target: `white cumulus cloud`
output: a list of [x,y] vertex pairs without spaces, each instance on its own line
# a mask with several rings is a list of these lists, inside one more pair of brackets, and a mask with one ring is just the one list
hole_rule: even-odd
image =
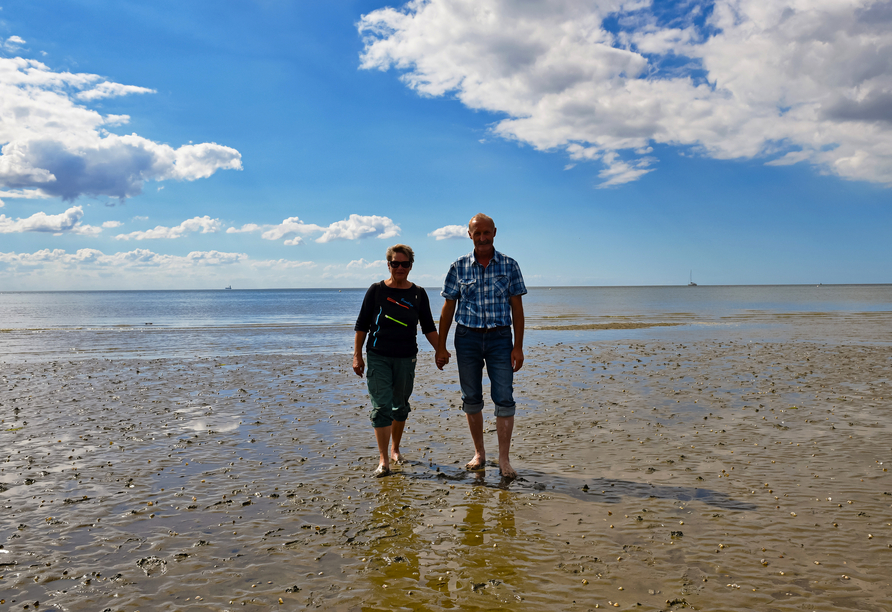
[[9,37],[4,41],[2,45],[5,50],[9,52],[13,52],[17,51],[20,47],[26,43],[26,41],[20,37],[14,35]]
[[77,99],[88,101],[131,94],[150,93],[155,93],[155,90],[137,86],[125,85],[103,81],[89,89],[83,90],[74,95]]
[[[49,196],[36,189],[22,189],[18,190],[8,191],[0,190],[0,198],[26,199],[45,199]],[[0,208],[4,207],[5,203],[0,199]]]
[[38,212],[26,218],[14,219],[0,213],[0,233],[45,232],[57,234],[68,232],[90,235],[101,233],[101,228],[80,224],[84,214],[81,206],[74,206],[62,213],[54,215],[49,215],[44,212]]
[[[96,236],[101,233],[102,233],[103,229],[102,227],[83,224],[79,224],[72,228],[71,233],[88,236]],[[65,232],[59,232],[54,235],[60,235]]]
[[328,281],[363,283],[379,279],[387,275],[387,264],[386,260],[367,261],[363,258],[351,261],[346,264],[334,264],[325,266],[321,275],[321,278]]
[[262,228],[261,226],[253,223],[244,224],[241,228],[229,227],[226,231],[226,233],[248,233],[261,230]]
[[387,265],[387,260],[367,261],[363,258],[360,259],[350,261],[346,266],[346,270],[353,270],[386,269]]
[[363,216],[352,213],[347,219],[333,223],[326,228],[322,236],[316,239],[316,242],[324,243],[334,240],[352,240],[370,237],[376,237],[382,239],[391,238],[400,235],[400,228],[389,217],[377,216]]
[[225,233],[242,233],[261,232],[261,238],[267,240],[284,240],[283,244],[291,246],[303,244],[305,236],[322,233],[315,241],[321,243],[337,240],[352,240],[373,237],[385,239],[400,235],[400,228],[390,218],[381,216],[365,216],[352,214],[346,219],[332,223],[326,227],[302,221],[298,216],[287,218],[278,224],[259,225],[254,223],[245,224],[240,227],[229,227]]
[[222,223],[217,219],[213,219],[206,215],[202,217],[196,217],[186,220],[174,227],[157,226],[153,229],[142,231],[136,231],[115,236],[116,240],[128,240],[133,239],[137,240],[152,239],[173,239],[180,238],[188,234],[200,231],[200,233],[212,233],[217,232],[221,229]]
[[214,250],[201,252],[197,251],[191,252],[186,256],[187,260],[195,264],[211,266],[216,266],[227,265],[237,263],[246,259],[248,255],[241,253],[229,253]]
[[279,225],[265,226],[261,238],[268,240],[279,240],[285,238],[285,244],[290,245],[302,244],[302,240],[301,236],[319,232],[324,228],[314,224],[308,224],[295,217],[285,218]]
[[71,255],[62,249],[44,249],[33,253],[0,253],[0,262],[12,266],[55,266],[97,269],[102,268],[154,268],[161,267],[173,270],[203,266],[214,266],[231,265],[249,259],[246,253],[227,253],[215,251],[194,251],[185,256],[176,256],[156,253],[145,249],[139,249],[107,255],[96,249],[80,249]]
[[298,261],[282,259],[276,260],[264,260],[252,262],[252,266],[257,269],[288,270],[299,269],[304,268],[308,269],[316,267],[317,263],[310,261]]
[[469,108],[489,111],[502,116],[490,129],[495,135],[529,144],[540,150],[563,150],[574,160],[601,163],[603,186],[624,184],[655,170],[655,160],[643,151],[656,144],[671,145],[718,159],[760,158],[771,164],[810,163],[823,173],[892,185],[892,5],[886,0],[772,0],[692,0],[674,5],[643,0],[544,0],[540,2],[506,2],[502,0],[412,0],[398,9],[383,8],[363,16],[358,26],[366,44],[360,60],[363,69],[396,69],[407,86],[427,96],[453,95]]
[[57,72],[39,61],[20,57],[0,58],[0,175],[0,187],[13,190],[34,189],[47,196],[73,200],[82,195],[105,196],[122,199],[140,194],[146,181],[191,180],[208,177],[219,169],[241,169],[241,155],[235,149],[214,143],[189,144],[176,148],[132,134],[118,135],[109,131],[112,127],[126,124],[130,119],[125,115],[102,115],[85,104],[113,96],[153,93],[149,88],[114,83],[94,74]]
[[464,238],[468,238],[468,227],[460,225],[448,225],[437,229],[429,233],[428,236],[435,237],[437,241],[442,240]]

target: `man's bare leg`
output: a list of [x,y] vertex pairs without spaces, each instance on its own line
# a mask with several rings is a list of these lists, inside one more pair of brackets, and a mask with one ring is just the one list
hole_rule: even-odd
[[509,417],[497,417],[497,433],[499,448],[499,465],[502,476],[506,478],[516,478],[517,474],[510,464],[509,459],[509,455],[514,423],[514,416]]
[[385,476],[389,474],[390,470],[388,453],[388,449],[390,441],[392,426],[378,427],[374,428],[377,443],[379,451],[379,465],[373,474],[377,477]]
[[483,415],[481,411],[475,414],[467,414],[467,419],[469,428],[475,449],[475,455],[473,459],[465,465],[466,469],[473,470],[483,469],[485,466],[485,452],[483,430]]
[[390,458],[392,462],[398,465],[403,463],[404,459],[400,452],[399,446],[400,446],[401,439],[405,425],[405,421],[393,421],[392,426],[392,445],[390,454]]

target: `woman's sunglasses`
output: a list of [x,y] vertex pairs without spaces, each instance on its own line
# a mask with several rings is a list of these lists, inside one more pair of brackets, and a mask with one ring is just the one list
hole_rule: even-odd
[[397,261],[393,260],[389,262],[390,266],[395,269],[401,266],[408,269],[412,267],[412,262],[406,261]]

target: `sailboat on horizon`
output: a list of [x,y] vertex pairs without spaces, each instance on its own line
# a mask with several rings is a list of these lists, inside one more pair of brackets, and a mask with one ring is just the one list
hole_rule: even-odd
[[696,287],[697,285],[697,283],[693,282],[692,277],[692,269],[690,272],[688,287]]

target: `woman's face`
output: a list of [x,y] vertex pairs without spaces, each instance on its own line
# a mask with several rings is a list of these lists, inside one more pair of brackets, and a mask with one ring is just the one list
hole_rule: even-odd
[[407,279],[411,266],[407,268],[402,265],[396,266],[394,262],[399,262],[400,264],[409,262],[409,258],[403,253],[395,252],[392,257],[392,259],[389,263],[391,278],[394,282],[399,282]]

